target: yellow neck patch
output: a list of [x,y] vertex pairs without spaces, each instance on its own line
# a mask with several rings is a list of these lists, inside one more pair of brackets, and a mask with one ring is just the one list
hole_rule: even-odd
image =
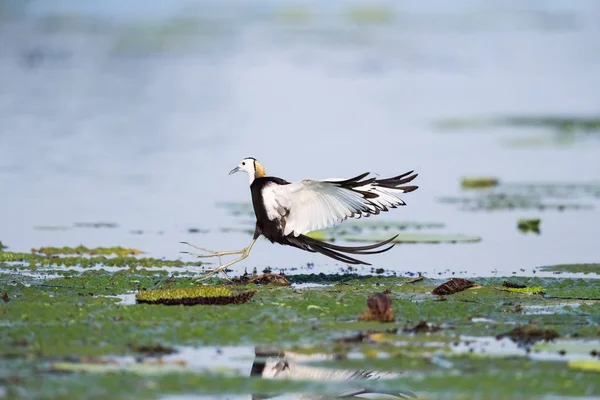
[[265,177],[266,175],[264,167],[258,162],[259,161],[254,160],[255,174],[255,178]]

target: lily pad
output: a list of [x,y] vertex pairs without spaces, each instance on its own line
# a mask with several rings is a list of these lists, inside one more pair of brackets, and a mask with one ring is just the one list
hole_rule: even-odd
[[35,226],[34,228],[35,230],[50,231],[65,231],[70,229],[70,227],[66,226]]
[[574,369],[593,372],[600,372],[600,360],[572,360],[568,362],[568,364],[569,368]]
[[485,210],[489,211],[500,210],[535,210],[539,211],[550,210],[558,211],[573,210],[587,210],[592,209],[593,205],[580,202],[578,198],[600,198],[600,185],[595,183],[577,184],[563,184],[541,183],[537,184],[523,183],[503,183],[487,191],[477,191],[461,196],[445,196],[438,199],[441,203],[456,205],[461,209],[467,211],[474,211]]
[[[433,244],[442,243],[475,243],[481,241],[481,236],[458,234],[432,234],[410,233],[400,233],[391,243],[404,244],[429,243]],[[344,240],[352,242],[378,242],[388,240],[391,235],[377,234],[363,235],[347,235],[343,237]]]
[[118,227],[118,224],[109,222],[77,222],[73,225],[78,228],[114,228]]
[[404,221],[398,221],[382,219],[361,219],[355,220],[347,220],[334,228],[336,232],[345,233],[350,231],[377,230],[408,230],[413,229],[417,230],[424,229],[433,229],[444,228],[446,224],[438,222]]
[[461,184],[462,188],[467,189],[477,189],[488,188],[498,186],[499,182],[498,178],[492,177],[466,177],[462,179]]
[[121,256],[134,255],[138,255],[142,253],[142,250],[125,248],[119,246],[106,248],[107,247],[88,248],[84,246],[79,246],[77,247],[64,247],[60,248],[54,247],[42,247],[38,249],[32,249],[32,253],[37,253],[50,256],[57,255],[89,254],[90,255],[117,255]]
[[537,219],[520,219],[517,224],[518,230],[522,232],[522,233],[533,232],[539,234],[540,234],[540,230],[539,226],[541,221],[538,217]]
[[185,372],[189,369],[183,365],[175,363],[166,363],[163,361],[158,361],[152,362],[141,360],[137,362],[128,364],[119,363],[101,360],[94,362],[93,360],[86,362],[74,362],[62,361],[53,363],[52,366],[53,371],[60,372],[81,372],[94,374],[121,373],[127,372],[139,375],[171,374],[177,372]]
[[569,273],[600,274],[600,263],[591,263],[587,264],[583,263],[584,264],[562,264],[549,266],[545,266],[539,267],[540,270],[545,271],[565,272]]
[[135,299],[139,303],[169,305],[195,305],[199,304],[206,305],[216,305],[241,304],[250,300],[256,292],[255,290],[247,290],[243,291],[221,286],[217,287],[203,286],[196,286],[198,287],[186,288],[164,289],[146,290],[138,292]]
[[478,130],[503,127],[528,128],[544,128],[551,132],[571,132],[600,133],[600,117],[596,116],[545,116],[541,115],[537,116],[520,116],[507,116],[484,118],[459,118],[443,120],[437,123],[437,127],[447,130]]
[[347,14],[347,18],[353,23],[368,24],[375,24],[377,25],[391,22],[393,18],[393,15],[390,9],[382,6],[372,5],[362,5],[360,6],[356,6],[350,9]]

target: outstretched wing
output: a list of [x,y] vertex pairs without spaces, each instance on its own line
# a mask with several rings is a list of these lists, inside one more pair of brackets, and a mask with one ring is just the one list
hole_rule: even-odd
[[406,204],[398,196],[403,193],[414,191],[418,186],[404,186],[418,176],[411,171],[389,179],[364,178],[370,173],[365,173],[347,180],[313,180],[307,179],[297,182],[284,185],[278,185],[274,184],[265,186],[262,193],[267,215],[271,220],[278,219],[283,221],[283,227],[284,235],[292,234],[296,236],[312,231],[325,228],[341,222],[349,218],[358,218],[379,213]]

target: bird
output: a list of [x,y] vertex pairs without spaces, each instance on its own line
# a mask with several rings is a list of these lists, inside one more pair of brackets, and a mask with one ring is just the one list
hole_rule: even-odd
[[[211,270],[200,279],[204,279],[220,272],[224,274],[228,267],[247,258],[257,239],[262,235],[271,242],[294,247],[309,252],[318,253],[347,264],[372,265],[351,256],[376,254],[386,252],[394,246],[392,242],[397,236],[374,244],[359,246],[339,246],[307,236],[308,232],[323,229],[340,223],[350,218],[360,218],[379,214],[406,204],[398,195],[415,191],[419,186],[409,185],[418,175],[413,170],[390,178],[382,179],[375,177],[369,177],[370,171],[347,179],[303,179],[293,183],[281,178],[267,175],[262,164],[255,157],[248,157],[241,160],[238,166],[229,171],[229,176],[238,172],[246,172],[249,177],[250,192],[256,220],[253,238],[249,245],[243,249],[231,251],[214,251],[185,242],[181,242],[208,254],[182,252],[200,257],[219,257],[219,267]],[[220,257],[235,254],[240,256],[223,265]]]
[[340,390],[327,393],[288,393],[284,395],[252,394],[251,400],[264,400],[284,397],[308,400],[343,399],[364,399],[363,395],[374,395],[378,398],[403,399],[418,399],[417,395],[407,390],[385,391],[378,388],[372,384],[377,381],[394,381],[402,376],[402,372],[353,369],[331,368],[327,366],[319,366],[319,362],[328,362],[336,359],[336,355],[320,353],[303,354],[276,348],[264,347],[255,347],[255,358],[251,368],[250,377],[267,380],[286,380],[333,384],[333,385],[342,383]]

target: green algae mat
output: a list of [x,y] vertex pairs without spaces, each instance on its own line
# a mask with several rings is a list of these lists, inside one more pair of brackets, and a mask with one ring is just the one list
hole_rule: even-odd
[[[477,399],[600,398],[600,283],[597,264],[545,266],[558,275],[550,278],[533,277],[442,279],[347,275],[286,275],[292,286],[257,285],[211,280],[202,290],[194,279],[203,268],[202,264],[146,258],[132,249],[44,249],[36,249],[32,254],[0,252],[0,398],[99,398],[124,399],[173,398],[203,394],[225,398],[290,398],[292,393],[310,394],[324,398],[338,398],[370,393],[371,397]],[[167,305],[142,302],[150,296],[176,297],[229,296],[234,293],[253,293],[243,303],[211,305]],[[581,278],[563,278],[559,273],[588,272]]]

